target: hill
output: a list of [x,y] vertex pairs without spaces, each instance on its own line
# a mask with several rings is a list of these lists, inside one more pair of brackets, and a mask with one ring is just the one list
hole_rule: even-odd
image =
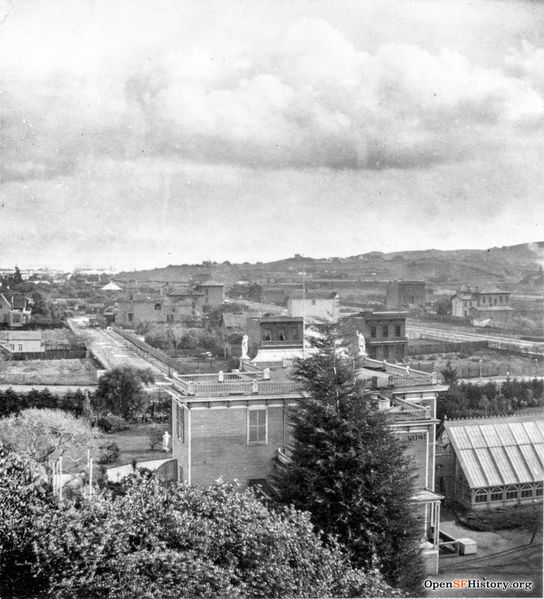
[[298,256],[267,263],[244,264],[216,263],[206,262],[201,265],[171,265],[158,269],[119,273],[117,278],[125,280],[165,282],[185,282],[212,279],[229,285],[242,279],[264,283],[280,283],[300,282],[303,271],[307,280],[352,281],[385,281],[398,279],[411,280],[424,280],[436,288],[453,289],[464,283],[482,288],[497,287],[507,289],[531,286],[541,277],[541,268],[544,263],[544,242],[539,242],[477,250],[465,249],[445,251],[435,249],[384,253],[375,251],[349,257],[315,258]]

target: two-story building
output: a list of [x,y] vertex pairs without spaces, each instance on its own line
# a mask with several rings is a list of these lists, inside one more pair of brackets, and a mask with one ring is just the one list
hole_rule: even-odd
[[195,301],[188,298],[178,298],[173,296],[163,295],[153,295],[133,294],[127,299],[117,302],[115,321],[116,325],[134,328],[143,323],[164,323],[173,324],[180,323],[194,315],[195,311]]
[[[261,484],[273,474],[275,459],[288,460],[291,437],[290,410],[296,407],[302,393],[297,382],[291,380],[289,364],[284,361],[273,367],[263,367],[253,361],[242,360],[240,370],[234,372],[196,375],[175,375],[169,391],[172,396],[173,456],[178,462],[178,478],[193,484],[206,485],[220,477],[239,480],[243,485]],[[438,384],[434,376],[362,357],[356,375],[365,389],[363,397],[378,409],[386,411],[392,429],[402,440],[413,464],[416,481],[416,491],[412,499],[422,514],[422,541],[429,571],[437,573],[440,496],[434,493],[434,441],[437,422],[435,415],[437,393],[447,388]]]
[[387,284],[386,291],[386,309],[392,310],[419,308],[424,309],[426,302],[426,289],[424,281],[391,281]]
[[452,316],[460,318],[468,318],[475,315],[473,309],[477,309],[476,314],[480,313],[482,314],[489,310],[497,315],[502,310],[509,313],[513,311],[509,305],[510,293],[505,291],[481,291],[477,288],[473,291],[469,286],[465,286],[458,290],[451,300]]
[[288,315],[292,317],[303,317],[306,323],[335,323],[339,321],[340,297],[336,292],[316,290],[313,289],[304,291],[300,290],[295,291],[290,294],[287,303]]
[[194,291],[201,296],[201,299],[198,308],[203,311],[213,309],[223,304],[225,300],[224,284],[212,281],[206,281],[195,286]]
[[32,299],[20,294],[7,291],[0,293],[0,327],[11,328],[16,328],[21,327],[28,323],[31,319]]
[[405,356],[408,340],[406,334],[406,318],[409,312],[403,311],[380,311],[372,312],[368,311],[353,315],[345,320],[346,326],[350,328],[352,333],[356,330],[363,334],[366,344],[366,350],[369,357],[378,360],[384,360],[391,363],[396,361],[401,362]]

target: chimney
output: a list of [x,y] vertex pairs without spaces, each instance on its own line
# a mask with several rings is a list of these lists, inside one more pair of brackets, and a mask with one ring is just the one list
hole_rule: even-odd
[[382,396],[378,398],[378,410],[380,411],[384,411],[390,409],[390,399]]

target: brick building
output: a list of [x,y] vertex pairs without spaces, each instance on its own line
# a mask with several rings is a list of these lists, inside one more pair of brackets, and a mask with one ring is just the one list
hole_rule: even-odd
[[[230,373],[175,376],[169,391],[172,395],[173,456],[178,462],[179,478],[193,484],[207,485],[221,476],[228,480],[237,479],[244,485],[262,483],[272,474],[274,461],[288,459],[290,436],[289,410],[296,406],[301,393],[297,383],[289,379],[289,367],[261,368],[249,361],[242,361],[243,370]],[[437,421],[435,415],[437,393],[447,388],[437,384],[434,376],[366,358],[361,360],[357,375],[365,389],[364,397],[378,409],[385,410],[393,430],[403,441],[413,464],[416,482],[416,492],[412,500],[419,506],[422,517],[422,541],[429,571],[436,572],[438,561],[438,536],[440,496],[434,493],[434,438]]]
[[225,300],[224,284],[212,281],[209,281],[196,285],[194,289],[196,293],[201,295],[201,299],[197,305],[197,307],[204,311],[215,308],[223,304]]
[[381,311],[377,312],[365,312],[346,318],[346,325],[350,328],[352,333],[356,330],[362,333],[365,339],[367,353],[370,358],[392,362],[396,361],[401,362],[405,356],[408,340],[406,334],[406,318],[408,313],[404,311]]
[[129,296],[129,299],[119,301],[117,305],[115,319],[115,324],[135,328],[139,325],[145,323],[180,323],[194,315],[196,303],[193,299],[164,295],[153,295],[155,296],[133,294]]
[[426,301],[426,293],[425,282],[421,281],[391,281],[387,284],[386,291],[386,309],[391,310],[418,308],[424,309]]

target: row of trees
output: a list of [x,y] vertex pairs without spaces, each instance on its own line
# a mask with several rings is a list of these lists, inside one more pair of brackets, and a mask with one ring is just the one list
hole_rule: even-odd
[[440,395],[437,407],[437,418],[442,419],[446,416],[450,418],[457,418],[512,414],[521,408],[542,406],[544,398],[544,381],[537,379],[525,381],[515,379],[499,383],[489,382],[484,385],[479,385],[458,382],[456,369],[449,364],[442,372],[444,380],[450,387],[448,391]]
[[154,480],[135,476],[129,478],[115,496],[103,491],[60,504],[51,496],[35,464],[0,446],[0,594],[12,596],[92,597],[117,598],[138,596],[147,599],[195,597],[255,598],[260,597],[388,597],[402,594],[388,586],[375,568],[367,570],[354,567],[335,539],[321,537],[313,528],[308,514],[290,507],[279,510],[269,510],[249,491],[243,491],[235,485],[218,482],[206,489],[181,485],[165,486]]
[[89,398],[86,393],[79,389],[67,392],[61,396],[53,394],[47,389],[39,390],[33,389],[26,393],[22,393],[16,392],[12,387],[5,390],[0,390],[0,418],[9,416],[30,408],[39,408],[60,409],[71,413],[77,417],[90,414],[90,403]]

